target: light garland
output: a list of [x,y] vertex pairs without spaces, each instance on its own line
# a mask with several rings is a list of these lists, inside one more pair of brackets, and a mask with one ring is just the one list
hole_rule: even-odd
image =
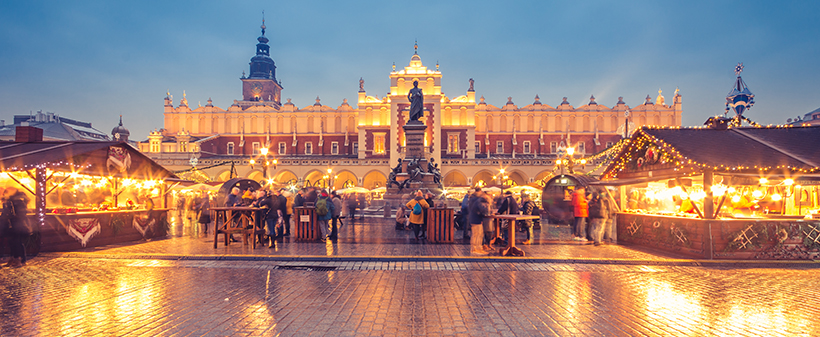
[[[792,165],[783,165],[769,166],[747,165],[729,166],[722,164],[716,165],[712,165],[695,161],[685,156],[672,146],[664,141],[645,132],[644,129],[677,129],[680,127],[661,127],[654,126],[650,127],[643,127],[637,131],[637,135],[633,135],[634,142],[627,145],[627,151],[619,158],[609,166],[602,178],[607,179],[612,179],[617,178],[618,174],[626,169],[628,164],[638,161],[633,157],[642,150],[654,145],[661,151],[661,156],[669,156],[674,162],[675,167],[685,164],[696,169],[729,172],[733,172],[749,170],[756,170],[761,173],[769,171],[786,169],[793,172],[806,173],[815,173],[820,171],[820,167],[806,168],[793,167]],[[791,128],[791,125],[776,127],[779,128]]]

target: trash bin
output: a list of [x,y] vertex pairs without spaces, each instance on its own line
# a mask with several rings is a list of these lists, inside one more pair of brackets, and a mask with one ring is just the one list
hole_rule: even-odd
[[321,236],[321,232],[319,228],[315,210],[315,207],[295,207],[296,213],[294,214],[296,217],[295,221],[296,227],[296,240],[318,240]]
[[432,243],[454,243],[454,210],[446,207],[440,208],[428,208],[428,231],[427,240]]

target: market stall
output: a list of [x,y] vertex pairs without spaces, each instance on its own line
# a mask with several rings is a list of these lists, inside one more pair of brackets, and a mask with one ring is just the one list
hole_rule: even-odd
[[708,258],[815,259],[820,257],[820,154],[816,147],[820,142],[820,127],[761,127],[709,128],[645,128],[635,131],[630,142],[613,161],[604,173],[601,182],[591,184],[619,186],[618,201],[624,212],[619,213],[617,232],[619,242],[651,247],[688,256]]
[[165,236],[167,224],[166,220],[165,181],[174,175],[126,143],[116,142],[8,142],[0,145],[0,184],[7,188],[12,187],[24,192],[29,199],[29,222],[34,232],[35,241],[43,251],[62,251]]

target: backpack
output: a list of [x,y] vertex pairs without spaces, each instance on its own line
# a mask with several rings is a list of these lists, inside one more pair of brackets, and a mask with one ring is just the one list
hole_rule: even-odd
[[422,207],[421,207],[419,202],[417,201],[413,208],[413,214],[420,215],[418,214],[422,214]]
[[327,198],[319,198],[316,203],[315,206],[315,211],[318,216],[323,216],[327,215],[329,211],[327,205]]

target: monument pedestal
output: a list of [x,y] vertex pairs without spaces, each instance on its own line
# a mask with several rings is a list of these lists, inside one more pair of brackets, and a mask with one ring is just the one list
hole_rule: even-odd
[[[424,138],[427,127],[424,123],[417,121],[410,121],[403,126],[405,133],[405,156],[401,164],[403,172],[396,175],[397,182],[404,184],[405,180],[412,179],[412,181],[406,183],[405,187],[401,190],[394,185],[390,185],[384,195],[385,202],[389,202],[395,209],[399,205],[404,205],[414,196],[411,194],[420,189],[430,191],[437,195],[440,193],[440,187],[434,180],[434,174],[428,171],[428,161],[425,155]],[[419,170],[417,175],[416,166]]]

